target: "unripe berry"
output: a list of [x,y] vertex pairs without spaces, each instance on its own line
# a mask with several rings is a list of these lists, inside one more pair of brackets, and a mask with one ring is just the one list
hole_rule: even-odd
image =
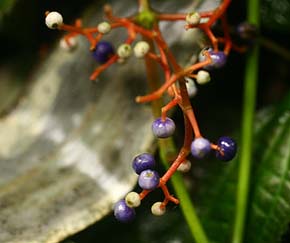
[[197,83],[203,85],[201,84],[205,84],[207,83],[211,80],[209,72],[203,70],[199,70],[201,71],[198,71],[196,79]]
[[130,207],[136,207],[140,206],[141,202],[141,200],[139,194],[135,192],[131,192],[126,195],[125,200],[126,204]]
[[197,90],[198,91],[195,83],[191,78],[185,77],[186,82],[186,86],[189,97],[192,98],[197,94]]
[[160,216],[164,215],[165,211],[166,213],[166,209],[163,205],[162,207],[162,202],[156,202],[152,205],[151,210],[152,214],[156,216]]
[[52,29],[56,29],[57,28],[61,25],[63,24],[63,18],[61,14],[55,11],[51,12],[49,12],[46,17],[45,20],[45,22],[48,28]]
[[189,160],[185,160],[185,161],[181,163],[177,169],[179,171],[184,173],[188,172],[191,168],[191,162]]
[[128,44],[122,44],[118,47],[117,52],[118,56],[121,58],[127,58],[131,55],[132,51],[132,49],[130,45]]
[[200,23],[200,20],[201,18],[198,12],[190,12],[192,13],[188,13],[186,16],[186,19],[185,19],[187,23],[187,24],[191,25],[195,25]]
[[145,41],[139,41],[139,43],[138,41],[134,47],[134,53],[137,58],[142,58],[148,53],[150,48],[149,44]]
[[100,23],[99,23],[97,27],[99,32],[99,33],[104,34],[105,34],[109,33],[111,29],[111,25],[107,22],[102,22]]
[[71,37],[73,38],[69,38],[67,42],[63,37],[60,41],[60,46],[63,50],[67,51],[71,51],[75,49],[77,46],[77,42],[78,44],[76,37]]

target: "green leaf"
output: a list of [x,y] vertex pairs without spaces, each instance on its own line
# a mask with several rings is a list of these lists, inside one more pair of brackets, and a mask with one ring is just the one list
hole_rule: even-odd
[[281,0],[277,1],[273,0],[263,0],[261,4],[261,18],[263,27],[273,30],[285,32],[289,32],[290,28],[290,1],[288,0]]
[[[255,137],[254,148],[254,162],[252,170],[252,178],[256,178],[252,183],[252,187],[259,188],[263,186],[262,181],[265,185],[278,179],[281,187],[280,194],[270,198],[264,206],[263,198],[259,198],[259,205],[267,212],[271,203],[273,207],[273,217],[268,219],[268,227],[272,228],[274,223],[277,227],[276,237],[280,237],[286,225],[290,220],[289,216],[287,221],[287,215],[290,216],[290,211],[280,211],[285,209],[281,206],[289,205],[290,201],[290,174],[288,168],[288,174],[282,173],[290,162],[289,158],[290,136],[290,125],[288,120],[289,112],[287,107],[290,107],[290,94],[288,100],[275,110],[271,108],[264,110],[258,114],[255,120],[254,139]],[[228,164],[221,165],[219,162],[213,165],[214,161],[206,162],[203,166],[205,173],[199,180],[200,185],[196,195],[197,204],[201,215],[202,222],[209,237],[215,242],[230,242],[234,220],[233,218],[236,202],[237,179],[238,169],[238,158]],[[251,231],[256,237],[260,237],[260,231],[264,226],[256,222],[256,215],[251,211],[251,224],[248,228],[248,234],[250,233],[249,229],[256,224],[256,228]],[[262,177],[256,182],[261,173],[260,171],[266,172],[267,177]],[[257,243],[252,237],[251,240],[246,240],[245,242]],[[264,239],[258,242],[272,242]],[[277,228],[284,225],[279,232]],[[274,214],[276,218],[274,222],[272,222]],[[265,233],[270,230],[265,227]],[[286,124],[287,122],[289,128],[285,128]],[[269,170],[274,172],[269,174]],[[277,169],[281,172],[279,175]],[[287,184],[289,188],[286,190]],[[280,216],[276,215],[280,212]]]
[[285,231],[290,219],[290,149],[290,111],[288,110],[276,117],[274,126],[275,128],[272,134],[272,139],[263,147],[264,155],[258,167],[254,177],[252,197],[249,213],[249,221],[247,229],[247,242],[253,242],[257,243],[261,242],[277,242]]

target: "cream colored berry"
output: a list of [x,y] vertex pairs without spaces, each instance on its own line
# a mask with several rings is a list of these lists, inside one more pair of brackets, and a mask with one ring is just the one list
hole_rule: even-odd
[[134,53],[137,58],[142,58],[148,53],[150,48],[149,44],[145,41],[139,41],[134,47]]
[[162,207],[162,202],[156,202],[152,205],[151,210],[152,214],[156,216],[162,216],[166,211],[166,209],[163,205]]
[[186,160],[182,163],[181,163],[177,169],[179,171],[184,173],[189,171],[191,167],[191,162],[188,160]]
[[63,50],[67,51],[71,51],[75,49],[77,46],[77,42],[78,44],[76,37],[71,37],[73,38],[69,38],[68,40],[65,40],[63,37],[60,41],[60,46]]
[[106,34],[110,32],[111,28],[111,25],[107,22],[103,22],[99,23],[97,27],[99,32],[102,34]]
[[136,207],[140,206],[141,202],[141,200],[139,194],[135,192],[131,192],[127,194],[125,198],[126,204],[130,207]]
[[187,24],[191,25],[195,25],[200,23],[200,20],[201,18],[198,12],[190,12],[192,13],[188,13],[186,16],[186,20]]
[[189,77],[185,77],[187,90],[189,97],[192,98],[196,95],[198,90],[197,89],[195,82],[190,78]]
[[48,13],[45,19],[45,22],[48,28],[52,29],[56,29],[57,28],[61,25],[63,24],[63,18],[61,14],[55,11]]
[[211,80],[209,72],[203,70],[199,70],[201,71],[198,71],[197,75],[196,80],[197,83],[203,85],[201,84],[205,84],[207,83]]
[[117,52],[118,56],[121,58],[127,58],[131,55],[132,51],[132,49],[130,45],[128,44],[122,44],[118,47]]

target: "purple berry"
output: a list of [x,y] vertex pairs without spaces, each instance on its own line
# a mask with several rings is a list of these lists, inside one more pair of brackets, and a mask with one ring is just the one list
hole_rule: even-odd
[[132,221],[135,217],[135,212],[134,208],[129,207],[126,203],[124,199],[122,199],[115,204],[114,209],[114,215],[118,221],[126,223]]
[[243,22],[238,25],[236,31],[239,37],[243,39],[244,40],[252,40],[256,38],[258,34],[258,30],[256,26],[247,22]]
[[[222,67],[226,64],[227,58],[226,54],[224,52],[220,51],[216,51],[216,52],[211,49],[213,48],[210,48],[207,50],[212,60],[212,63],[204,67],[204,69],[210,70],[215,69],[221,68]],[[205,57],[203,53],[204,49],[199,56],[199,61],[204,61],[205,59]]]
[[134,158],[132,165],[133,168],[136,173],[139,174],[144,170],[150,169],[154,168],[155,164],[155,161],[154,156],[148,153],[142,153]]
[[110,42],[102,41],[100,41],[96,46],[94,51],[93,52],[93,56],[96,61],[102,64],[103,63],[107,62],[109,58],[113,55],[114,55],[115,51],[114,48]]
[[159,138],[165,138],[169,137],[174,133],[175,129],[175,124],[173,120],[167,117],[166,118],[163,122],[162,118],[159,118],[155,120],[152,124],[152,130],[154,135]]
[[191,145],[191,152],[194,157],[200,159],[204,158],[211,150],[211,146],[210,141],[204,138],[201,137],[199,138],[194,139]]
[[235,156],[237,151],[237,147],[236,143],[232,138],[224,136],[225,137],[220,137],[218,140],[217,145],[219,148],[219,149],[216,153],[216,157],[220,160],[224,161],[228,161],[232,160]]
[[157,172],[153,170],[148,169],[141,172],[138,179],[138,183],[141,188],[147,190],[152,190],[156,188],[159,184],[159,182],[160,178]]

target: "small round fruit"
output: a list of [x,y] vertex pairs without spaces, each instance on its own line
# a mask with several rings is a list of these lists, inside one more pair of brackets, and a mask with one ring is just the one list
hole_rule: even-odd
[[126,223],[132,221],[135,217],[135,212],[134,208],[129,207],[126,203],[124,199],[122,199],[115,204],[114,209],[114,215],[118,221]]
[[[208,52],[211,58],[212,62],[208,65],[204,67],[204,68],[208,70],[217,69],[222,67],[226,64],[227,58],[226,54],[224,52],[220,51],[216,51],[216,52],[211,49],[213,48],[206,49]],[[202,50],[199,56],[199,61],[204,61],[206,58],[204,54],[204,50]]]
[[141,154],[136,156],[133,161],[132,164],[132,166],[134,170],[137,174],[139,174],[144,170],[149,169],[153,169],[155,165],[155,161],[154,156],[148,153],[143,153]]
[[93,52],[93,56],[96,61],[102,64],[108,61],[110,57],[112,57],[114,54],[115,53],[114,48],[110,42],[104,41],[100,41],[96,46],[94,51]]
[[76,48],[78,44],[76,37],[71,37],[73,38],[69,38],[68,40],[65,40],[63,37],[60,41],[60,46],[63,50],[68,51],[73,51],[75,48],[76,50]]
[[191,168],[191,162],[189,160],[185,160],[185,161],[181,163],[177,169],[178,171],[184,173],[188,172]]
[[57,28],[61,25],[63,24],[63,18],[61,14],[55,11],[51,12],[49,12],[46,17],[45,20],[45,22],[48,28],[52,29],[56,29]]
[[240,38],[244,40],[252,40],[256,38],[258,34],[258,30],[256,26],[247,22],[243,22],[238,25],[236,31]]
[[150,48],[149,44],[145,41],[139,41],[139,43],[138,41],[134,47],[134,53],[137,58],[142,58],[148,53]]
[[194,81],[194,80],[188,77],[184,77],[186,81],[186,86],[188,94],[189,97],[192,98],[197,94],[198,90]]
[[152,205],[151,210],[152,214],[156,216],[160,216],[164,215],[164,214],[166,211],[166,207],[164,206],[162,206],[162,202],[156,202]]
[[103,22],[99,23],[97,27],[99,32],[102,34],[106,34],[110,32],[111,28],[111,25],[107,22]]
[[191,145],[191,152],[194,157],[200,159],[204,158],[211,150],[211,146],[210,141],[204,138],[200,137],[195,139],[194,139]]
[[232,160],[235,156],[237,151],[237,147],[236,143],[232,138],[225,136],[218,138],[217,146],[219,147],[219,150],[216,151],[216,157],[220,160],[224,161],[228,161]]
[[190,12],[192,13],[188,13],[186,16],[186,19],[185,19],[187,23],[187,24],[191,25],[195,25],[200,23],[201,16],[200,15],[198,12]]
[[203,70],[199,70],[201,71],[198,71],[196,79],[196,82],[201,85],[208,83],[211,79],[209,72]]
[[141,202],[141,200],[139,194],[135,192],[130,192],[126,195],[125,200],[126,204],[130,207],[136,207],[140,206]]
[[131,55],[132,51],[132,49],[130,45],[128,44],[122,44],[118,47],[117,52],[118,56],[121,58],[127,58]]
[[138,179],[138,183],[141,188],[147,190],[152,190],[156,188],[159,184],[160,177],[159,176],[157,172],[153,170],[148,169],[141,172]]
[[163,122],[162,118],[157,118],[152,124],[152,130],[154,135],[159,138],[165,138],[169,137],[174,134],[175,128],[175,124],[173,120],[167,117],[166,118]]

